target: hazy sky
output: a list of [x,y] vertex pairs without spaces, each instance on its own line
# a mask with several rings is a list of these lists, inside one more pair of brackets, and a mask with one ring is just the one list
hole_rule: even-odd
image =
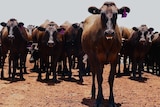
[[[19,21],[24,22],[25,26],[30,25],[28,24],[39,25],[41,24],[47,19],[54,21],[59,25],[66,21],[68,21],[72,23],[84,21],[83,20],[91,14],[88,11],[88,7],[91,6],[95,6],[99,8],[101,7],[101,5],[107,0],[1,0],[0,13],[0,22],[6,22],[11,18],[15,18]],[[141,24],[145,24],[149,27],[153,27],[156,31],[160,31],[160,24],[159,26],[160,18],[160,12],[159,0],[109,0],[115,2],[118,8],[120,8],[124,6],[126,6],[130,7],[131,11],[128,15],[127,18],[123,18],[119,15],[117,23],[121,26],[131,27],[136,26],[140,26]]]

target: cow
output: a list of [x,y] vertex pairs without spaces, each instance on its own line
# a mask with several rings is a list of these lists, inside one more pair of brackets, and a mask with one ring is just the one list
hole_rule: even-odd
[[[158,32],[154,32],[151,38],[152,39],[152,43],[148,53],[146,56],[145,63],[147,66],[147,72],[150,72],[150,67],[152,71],[152,74],[156,73],[156,75],[160,75],[160,67],[159,69],[160,65],[160,33]],[[156,67],[156,71],[155,69]]]
[[102,73],[103,75],[103,69],[105,64],[110,64],[111,66],[109,77],[109,85],[110,89],[109,102],[109,106],[111,107],[115,107],[113,91],[113,87],[114,77],[116,72],[116,68],[118,60],[118,53],[120,52],[121,48],[122,39],[117,22],[117,20],[118,14],[122,14],[122,17],[125,17],[130,11],[130,9],[126,6],[119,9],[117,7],[115,3],[113,2],[105,2],[99,10],[98,8],[93,6],[88,8],[88,11],[93,14],[86,18],[83,23],[82,43],[82,47],[84,51],[88,56],[90,67],[92,74],[92,98],[96,99],[95,98],[96,93],[95,95],[96,90],[95,85],[95,76],[97,77],[98,87],[98,92],[96,102],[96,106],[98,107],[102,105],[103,97],[103,93],[102,86],[103,78]]
[[126,52],[126,47],[128,39],[129,39],[134,31],[133,29],[122,26],[119,27],[120,31],[120,32],[122,36],[122,45],[121,50],[119,54],[118,70],[117,77],[119,77],[121,76],[120,64],[121,66],[121,57],[123,60],[122,64],[123,62],[123,71],[124,75],[130,75],[129,70],[129,64],[130,66],[129,62],[130,63],[128,60],[128,67],[127,64],[127,59],[130,59],[127,57],[129,57]]
[[[66,69],[69,73],[68,72],[69,76],[69,79],[71,79],[72,73],[72,66],[74,63],[74,61],[73,61],[76,56],[78,61],[79,77],[79,81],[82,82],[83,82],[83,77],[82,79],[83,71],[83,58],[84,52],[82,50],[81,41],[81,37],[83,29],[82,30],[81,23],[75,23],[71,24],[71,23],[67,21],[65,22],[61,25],[59,26],[64,29],[64,33],[63,37],[64,41],[64,53],[62,57],[63,59],[64,57],[63,61],[64,71],[62,72],[66,72]],[[67,67],[67,57],[68,59],[68,63],[69,67]]]
[[131,76],[131,79],[136,80],[136,72],[138,68],[138,73],[139,75],[138,80],[142,81],[140,80],[144,79],[142,77],[142,73],[144,60],[150,48],[152,40],[151,42],[151,35],[153,34],[153,30],[154,30],[151,26],[151,28],[146,27],[148,26],[144,24],[139,27],[133,27],[134,32],[133,33],[129,39],[128,39],[126,47],[127,54],[129,55],[129,58],[132,62],[132,70],[133,76]]
[[31,47],[32,49],[31,45],[32,47],[33,37],[32,39],[32,34],[34,30],[36,27],[33,25],[28,25],[26,28],[27,31],[26,31],[28,35],[28,39],[29,43],[28,41],[28,46],[27,46],[30,52],[31,49],[32,51]]
[[[13,18],[11,18],[7,23],[3,22],[1,24],[3,27],[1,32],[2,32],[1,38],[2,44],[2,49],[1,47],[2,53],[2,64],[1,79],[4,79],[4,63],[8,52],[9,50],[9,76],[10,78],[12,73],[12,81],[15,81],[16,69],[20,62],[20,80],[25,80],[23,76],[23,73],[27,71],[26,70],[25,63],[27,54],[27,50],[28,36],[25,27],[22,25],[25,25],[21,22],[18,22],[17,19]],[[12,71],[11,67],[12,69],[11,65],[13,65],[13,71]]]
[[[40,62],[40,68],[38,72],[38,76],[37,80],[40,81],[42,80],[42,73],[44,69],[46,73],[46,80],[49,80],[49,77],[50,73],[53,73],[53,81],[56,82],[57,82],[56,68],[57,62],[62,52],[63,47],[62,38],[61,30],[63,30],[64,29],[60,28],[59,27],[56,23],[52,21],[46,20],[42,25],[37,28],[37,34],[35,35],[37,40],[39,52]],[[50,68],[50,72],[49,70]]]

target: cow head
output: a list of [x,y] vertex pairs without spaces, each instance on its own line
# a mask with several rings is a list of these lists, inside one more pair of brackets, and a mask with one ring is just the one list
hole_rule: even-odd
[[41,27],[37,27],[38,29],[39,30],[44,32],[43,40],[42,40],[45,44],[46,42],[49,47],[53,47],[56,43],[57,42],[60,40],[57,38],[57,31],[61,31],[62,30],[58,29],[58,25],[54,22],[51,21],[46,27],[46,28]]
[[83,31],[79,23],[76,23],[72,24],[69,28],[69,30],[68,28],[65,35],[66,39],[66,42],[71,43],[72,43],[72,45],[76,43],[77,43],[81,42],[79,40],[81,39],[82,31]]
[[37,28],[33,25],[29,25],[28,24],[27,29],[30,35],[32,35],[32,33],[34,29],[35,28]]
[[154,29],[153,28],[149,28],[145,25],[141,25],[139,28],[135,27],[131,28],[135,31],[135,33],[138,37],[139,42],[143,43],[146,42],[152,42],[151,39],[152,34],[153,36],[153,31]]
[[115,29],[117,22],[117,15],[120,14],[123,16],[121,17],[126,17],[127,15],[126,11],[127,12],[129,13],[130,11],[131,10],[127,7],[123,7],[119,9],[117,8],[114,2],[105,2],[100,9],[97,8],[93,6],[88,8],[88,11],[93,14],[100,14],[101,16],[101,18],[102,26],[106,28],[106,30],[104,32],[105,35],[110,35],[112,37],[115,33]]
[[7,27],[8,29],[8,38],[12,40],[14,39],[16,35],[14,34],[18,34],[16,33],[21,34],[20,29],[19,31],[19,27],[22,27],[24,24],[22,22],[18,23],[16,19],[12,18],[13,19],[10,19],[7,23],[3,22],[0,24],[4,27]]

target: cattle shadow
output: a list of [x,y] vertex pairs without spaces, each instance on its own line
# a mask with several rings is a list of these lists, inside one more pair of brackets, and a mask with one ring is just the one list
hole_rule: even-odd
[[45,83],[49,86],[54,86],[55,84],[59,84],[63,81],[60,80],[58,80],[54,81],[53,79],[40,79],[42,80],[37,80],[38,82]]
[[20,81],[25,81],[25,78],[21,79],[19,77],[15,77],[13,81],[12,77],[8,77],[8,78],[5,77],[1,80],[9,81],[11,83],[19,82]]
[[124,76],[130,76],[131,73],[130,72],[128,73],[116,73],[116,78],[120,78]]
[[145,77],[138,78],[140,77],[132,78],[134,77],[129,77],[130,80],[132,80],[143,83],[147,83],[145,82],[149,79]]
[[86,85],[84,84],[82,83],[84,82],[81,82],[77,79],[73,77],[69,78],[68,77],[66,78],[64,77],[60,77],[57,79],[68,82],[73,82],[79,85]]
[[[87,98],[83,98],[81,103],[84,105],[88,106],[89,107],[96,107],[96,100],[95,99]],[[109,105],[109,100],[108,99],[104,99],[102,107],[109,107],[109,106],[108,103]],[[115,103],[116,107],[121,107],[121,104],[119,103]]]

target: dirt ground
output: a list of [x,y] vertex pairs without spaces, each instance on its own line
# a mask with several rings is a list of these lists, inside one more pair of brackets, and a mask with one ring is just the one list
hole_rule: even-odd
[[[37,73],[33,72],[29,72],[31,67],[32,69],[33,65],[27,61],[27,71],[29,74],[24,74],[25,81],[19,81],[11,83],[10,81],[6,80],[0,80],[0,107],[94,107],[95,103],[95,100],[91,99],[91,76],[85,76],[83,85],[78,84],[77,81],[78,79],[77,74],[77,70],[73,70],[73,81],[70,81],[64,80],[59,77],[59,82],[58,83],[48,82],[40,82],[36,81],[37,77]],[[114,91],[115,103],[116,103],[118,107],[160,107],[160,77],[144,72],[142,76],[146,78],[144,82],[140,82],[129,79],[129,76],[123,76],[119,78],[115,78],[114,87]],[[105,99],[104,104],[106,107],[105,103],[107,103],[109,94],[109,86],[107,81],[108,79],[109,65],[106,65],[104,71],[103,91],[104,97]],[[7,63],[5,66],[5,71],[7,72]],[[5,75],[7,78],[7,74]],[[45,76],[44,73],[43,76]]]

